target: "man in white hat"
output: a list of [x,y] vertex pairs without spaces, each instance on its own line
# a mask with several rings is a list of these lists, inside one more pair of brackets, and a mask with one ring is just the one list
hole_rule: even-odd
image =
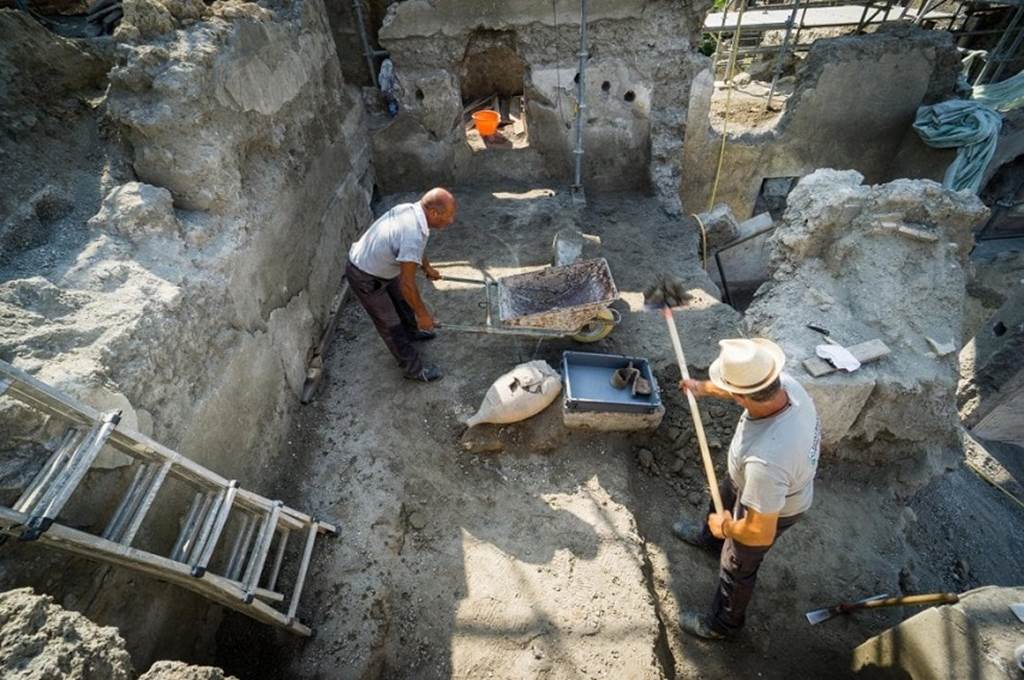
[[766,339],[731,339],[720,341],[721,353],[709,368],[709,381],[685,380],[679,386],[699,397],[707,396],[733,400],[744,408],[728,451],[728,476],[719,484],[724,510],[718,514],[711,505],[705,521],[699,524],[683,520],[673,524],[673,531],[680,540],[720,555],[720,581],[709,612],[682,611],[679,624],[687,633],[710,640],[733,636],[744,624],[746,608],[753,594],[758,568],[774,542],[810,508],[813,496],[813,482],[819,457],[820,425],[814,404],[808,394],[793,378],[782,372],[786,359],[781,347]]

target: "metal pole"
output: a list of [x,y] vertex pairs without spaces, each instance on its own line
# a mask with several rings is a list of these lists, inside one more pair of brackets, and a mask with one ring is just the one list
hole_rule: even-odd
[[363,13],[362,0],[353,0],[352,4],[354,11],[357,28],[363,48],[364,56],[366,60],[371,82],[371,86],[378,87],[376,70],[374,60],[374,52],[371,48],[365,26]]
[[992,82],[998,81],[1006,65],[1019,50],[1022,40],[1024,40],[1024,31],[1021,26],[1017,26],[1017,35],[1013,42],[1003,55],[999,55],[999,64],[991,78]]
[[585,99],[585,75],[586,61],[588,57],[587,46],[587,0],[580,0],[580,48],[578,53],[579,59],[577,90],[576,136],[574,182],[573,189],[577,192],[582,191],[582,182],[581,178],[583,149],[583,115],[586,108]]
[[766,109],[770,110],[774,93],[782,70],[782,64],[798,9],[800,4],[799,0],[796,0],[786,24],[786,30],[783,41],[782,41],[776,63],[766,105]]
[[974,85],[981,84],[990,68],[998,58],[1010,32],[1013,31],[1019,21],[1024,10],[1024,5],[1020,5],[1017,9],[1009,21],[1007,26],[994,49],[990,53],[989,59],[987,60],[974,83]]

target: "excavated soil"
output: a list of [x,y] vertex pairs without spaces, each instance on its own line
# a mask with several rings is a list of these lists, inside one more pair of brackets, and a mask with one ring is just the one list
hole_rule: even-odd
[[[681,608],[706,607],[715,584],[717,562],[673,539],[669,524],[680,515],[696,520],[707,500],[686,404],[672,387],[678,376],[660,317],[641,310],[641,292],[656,274],[668,273],[711,291],[697,260],[693,226],[670,219],[651,200],[636,196],[594,196],[578,218],[566,194],[506,188],[457,190],[462,206],[455,226],[430,240],[429,256],[442,271],[467,277],[485,266],[494,276],[516,273],[549,261],[551,239],[558,229],[573,226],[602,237],[602,247],[622,296],[623,325],[591,349],[650,357],[665,395],[667,417],[657,432],[601,435],[565,430],[556,406],[527,422],[479,433],[504,452],[474,455],[461,448],[462,418],[473,412],[491,381],[517,363],[539,357],[556,365],[570,341],[441,334],[423,349],[448,373],[442,382],[425,385],[404,382],[358,304],[346,303],[329,359],[325,391],[296,418],[282,462],[281,498],[340,524],[340,537],[318,549],[300,611],[317,632],[312,640],[295,639],[228,612],[218,638],[218,663],[238,677],[367,678],[585,678],[846,677],[851,648],[914,612],[895,609],[809,626],[802,615],[807,610],[880,592],[960,591],[983,584],[1013,584],[1024,556],[1022,509],[960,466],[949,471],[909,498],[881,485],[873,471],[822,460],[814,509],[777,546],[763,568],[746,630],[732,643],[700,643],[680,633],[676,621]],[[716,352],[715,340],[737,334],[738,315],[705,292],[677,317],[692,370],[700,375]],[[458,283],[426,287],[426,299],[442,322],[482,318],[480,290]],[[701,405],[719,468],[738,413],[736,408],[708,402]]]

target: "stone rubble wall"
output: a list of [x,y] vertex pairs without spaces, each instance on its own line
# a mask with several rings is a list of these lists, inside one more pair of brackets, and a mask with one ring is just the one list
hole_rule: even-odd
[[[0,283],[0,357],[101,409],[122,408],[123,422],[253,490],[274,496],[275,480],[289,457],[285,435],[303,383],[307,355],[325,324],[327,308],[340,283],[347,245],[369,221],[373,178],[365,117],[358,92],[344,83],[322,1],[258,4],[221,0],[210,6],[155,0],[125,0],[125,18],[115,36],[118,54],[104,98],[96,103],[97,125],[123,146],[121,163],[108,163],[91,182],[102,186],[79,228],[83,239],[74,245],[51,239],[52,264],[31,274],[5,271]],[[75,560],[65,570],[66,556],[21,543],[0,561],[5,585],[37,583],[100,620],[128,632],[131,651],[139,662],[151,660],[157,647],[166,655],[202,655],[202,631],[216,625],[219,615],[200,598],[124,571]],[[0,446],[9,447],[0,479],[9,502],[42,462],[40,442],[53,443],[63,430],[8,399],[0,402]],[[67,515],[98,533],[119,496],[125,460],[105,455],[100,464],[116,471],[92,473]],[[176,534],[178,517],[154,512],[139,540]],[[102,139],[95,149],[106,150],[112,143]]]
[[[531,153],[539,153],[546,177],[520,176],[521,181],[571,181],[575,140],[576,85],[579,39],[579,4],[561,0],[554,5],[520,0],[495,4],[455,0],[412,0],[392,5],[378,36],[390,54],[401,86],[399,117],[375,134],[374,147],[382,190],[389,192],[421,189],[425,184],[494,180],[472,157],[461,121],[460,71],[467,53],[485,43],[511,48],[525,63],[524,86]],[[584,183],[589,190],[654,189],[666,208],[677,213],[682,156],[691,81],[708,61],[695,50],[707,3],[604,0],[590,3],[588,11],[588,60],[586,76]]]
[[[765,177],[802,177],[819,168],[853,169],[864,175],[869,182],[882,182],[901,177],[940,179],[953,154],[925,147],[911,127],[918,107],[954,96],[960,59],[949,33],[900,26],[888,26],[872,34],[817,40],[797,72],[797,85],[776,125],[765,132],[748,132],[741,126],[730,126],[715,201],[727,204],[739,220],[751,217]],[[681,197],[688,211],[705,211],[713,186],[722,144],[721,132],[711,127],[708,116],[715,85],[710,71],[699,74],[691,94],[690,119],[685,143]]]
[[[957,442],[959,424],[955,397],[958,374],[956,350],[964,344],[961,332],[972,228],[987,216],[987,210],[973,194],[949,192],[931,180],[899,180],[883,185],[863,185],[863,176],[853,171],[819,170],[801,180],[792,193],[783,221],[770,240],[772,278],[759,289],[745,317],[751,334],[772,338],[787,352],[787,370],[809,390],[822,417],[824,447],[836,457],[874,464],[886,463],[946,452]],[[813,379],[802,367],[802,360],[814,355],[814,348],[825,340],[805,325],[825,326],[836,340],[847,347],[879,337],[893,353],[850,374],[839,372]]]

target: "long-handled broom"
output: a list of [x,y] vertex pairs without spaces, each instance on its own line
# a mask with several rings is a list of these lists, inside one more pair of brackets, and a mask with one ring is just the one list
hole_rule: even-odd
[[[683,289],[680,282],[669,279],[663,279],[645,291],[645,305],[655,308],[660,307],[668,329],[683,381],[690,378],[680,339],[673,315],[672,306],[683,306],[689,297]],[[696,399],[690,391],[685,390],[702,457],[704,469],[713,503],[717,513],[722,513],[723,507],[716,475],[712,462],[700,413]]]

